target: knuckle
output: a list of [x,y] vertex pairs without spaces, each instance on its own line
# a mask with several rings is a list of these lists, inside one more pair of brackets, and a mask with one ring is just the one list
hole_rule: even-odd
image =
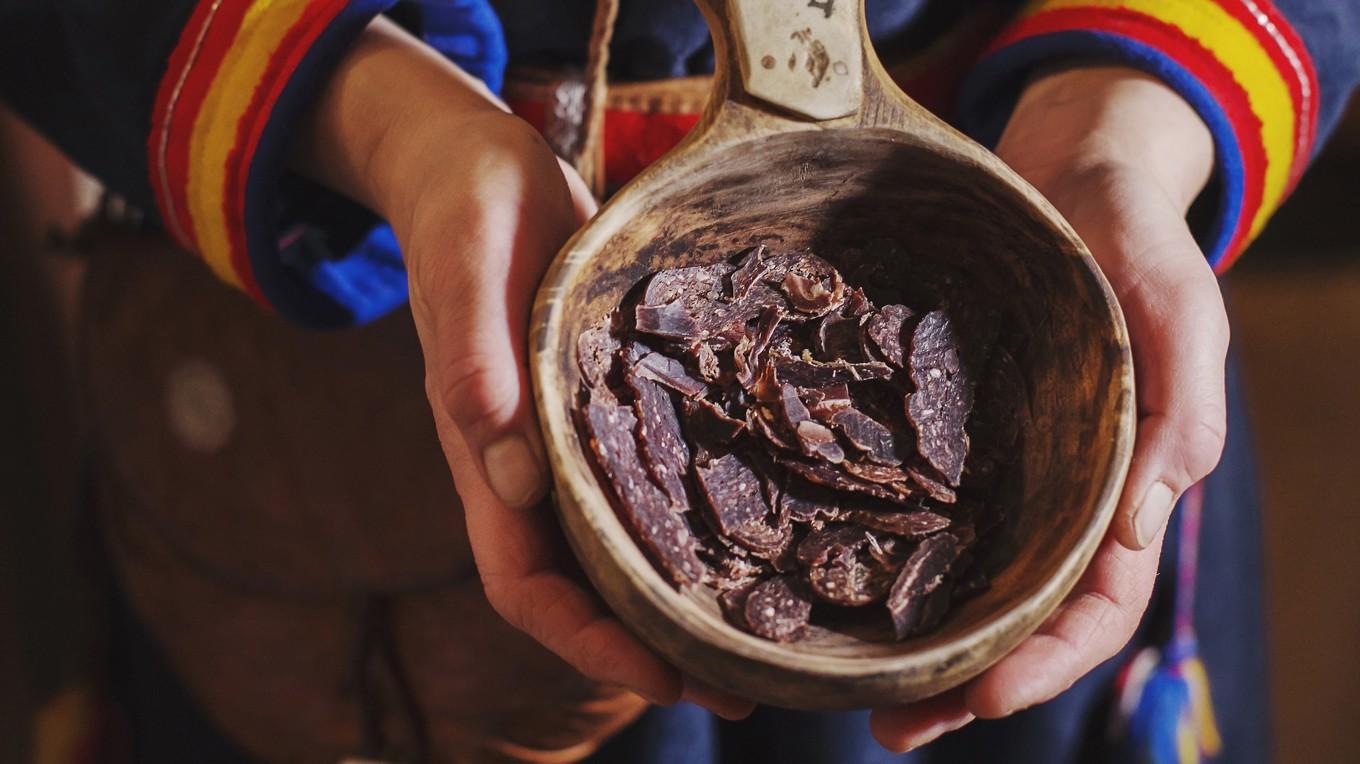
[[504,577],[482,574],[482,582],[484,595],[488,603],[499,617],[517,628],[522,628],[519,603],[514,594],[513,590]]
[[514,386],[496,378],[494,360],[488,356],[476,354],[457,354],[437,373],[428,375],[426,385],[429,396],[442,402],[448,415],[461,430],[476,433],[486,431],[504,425],[512,416],[515,405]]
[[1226,422],[1221,414],[1216,413],[1209,416],[1199,417],[1181,434],[1184,465],[1186,475],[1190,482],[1195,482],[1207,476],[1219,462],[1226,442]]

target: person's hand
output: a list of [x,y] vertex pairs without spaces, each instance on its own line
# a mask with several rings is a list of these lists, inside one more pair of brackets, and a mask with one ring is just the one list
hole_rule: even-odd
[[555,156],[531,126],[508,113],[475,82],[416,41],[385,22],[375,22],[341,64],[311,117],[307,145],[296,150],[298,167],[379,212],[394,227],[409,273],[411,309],[425,357],[427,393],[439,436],[465,510],[469,538],[488,600],[499,614],[593,680],[630,689],[656,703],[671,704],[684,696],[728,717],[748,713],[751,706],[686,680],[641,644],[577,579],[565,573],[567,551],[554,515],[544,500],[550,478],[536,421],[526,363],[529,315],[539,280],[552,256],[595,209],[595,202],[578,176]]
[[1206,127],[1188,104],[1162,83],[1132,70],[1111,67],[1072,69],[1042,77],[1025,90],[996,151],[1060,210],[1087,244],[1118,297],[1128,325],[1134,358],[1139,422],[1133,460],[1110,533],[1072,594],[1037,632],[1004,659],[964,687],[918,704],[874,711],[869,724],[880,743],[892,750],[913,749],[976,718],[999,718],[1052,698],[1123,647],[1136,630],[1151,593],[1167,520],[1179,495],[1215,467],[1225,441],[1225,377],[1228,325],[1218,285],[1185,221],[1186,210],[1205,185],[1213,164],[1213,143]]

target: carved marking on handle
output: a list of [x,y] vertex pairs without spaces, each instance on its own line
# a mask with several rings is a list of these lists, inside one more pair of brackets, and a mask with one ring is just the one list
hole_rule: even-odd
[[832,119],[852,114],[858,110],[862,93],[862,42],[858,15],[845,11],[845,4],[831,0],[728,0],[743,84],[751,95],[793,112],[818,120]]
[[830,19],[834,11],[835,4],[835,0],[809,0],[808,7],[824,11],[825,19]]

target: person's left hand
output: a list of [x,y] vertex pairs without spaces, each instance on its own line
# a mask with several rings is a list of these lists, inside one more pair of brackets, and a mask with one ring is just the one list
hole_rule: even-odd
[[999,718],[1053,698],[1101,663],[1118,653],[1134,634],[1150,597],[1158,566],[1165,525],[1178,496],[1216,466],[1225,437],[1225,366],[1228,326],[1219,287],[1185,221],[1186,210],[1204,186],[1212,168],[1213,148],[1209,131],[1189,105],[1161,82],[1127,68],[1076,68],[1043,77],[1025,89],[996,152],[1049,199],[1083,237],[1118,297],[1128,325],[1135,364],[1139,420],[1133,461],[1111,530],[1075,589],[1041,628],[1001,661],[961,688],[913,705],[874,710],[870,722],[872,733],[888,749],[902,751],[919,747],[978,718]]

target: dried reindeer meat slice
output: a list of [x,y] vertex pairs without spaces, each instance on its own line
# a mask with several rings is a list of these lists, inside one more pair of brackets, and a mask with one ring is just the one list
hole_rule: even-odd
[[912,380],[917,390],[906,397],[906,413],[917,434],[917,450],[939,472],[950,486],[958,486],[969,447],[969,438],[964,426],[973,405],[973,381],[960,359],[957,336],[947,315],[941,311],[933,311],[924,315],[913,332],[909,362]]
[[684,406],[686,430],[693,441],[701,444],[730,443],[746,430],[746,422],[728,416],[719,406],[705,399],[684,400]]
[[723,296],[723,280],[733,269],[731,265],[724,263],[685,267],[659,271],[652,275],[644,290],[639,304],[654,307],[700,296],[705,301],[714,301]]
[[860,340],[862,317],[848,317],[833,312],[826,315],[814,326],[813,348],[820,357],[830,360],[843,360],[853,362],[871,360],[865,357]]
[[683,340],[693,344],[721,335],[731,327],[743,324],[758,316],[765,304],[783,301],[779,294],[767,288],[761,295],[749,294],[740,302],[729,302],[723,295],[722,279],[733,268],[726,264],[719,266],[699,266],[659,272],[653,276],[639,303],[634,309],[635,328],[640,332],[665,338]]
[[758,283],[770,267],[765,245],[760,245],[753,248],[746,253],[729,276],[730,288],[728,293],[733,300],[739,300],[744,299],[754,285]]
[[780,380],[801,388],[820,388],[833,385],[887,378],[892,375],[891,366],[877,362],[853,363],[842,361],[821,362],[807,358],[793,356],[771,350],[770,357]]
[[903,368],[906,361],[903,345],[903,332],[904,324],[915,315],[911,310],[902,305],[890,304],[883,307],[864,324],[864,336],[881,357],[896,368]]
[[800,394],[813,417],[824,423],[829,423],[837,412],[855,405],[850,395],[848,385],[840,384],[819,388],[806,388],[800,389]]
[[954,504],[957,500],[957,493],[951,488],[928,474],[926,470],[913,467],[909,467],[905,470],[914,483],[926,491],[929,496],[937,501],[947,504]]
[[690,353],[700,377],[707,383],[717,383],[721,377],[721,369],[719,359],[712,345],[706,342],[702,342],[693,347]]
[[776,570],[782,571],[788,569],[784,563],[793,547],[794,535],[792,526],[780,523],[777,517],[772,516],[764,522],[751,524],[737,529],[732,536],[733,540],[749,551],[753,555],[771,563]]
[[606,390],[608,384],[607,379],[613,367],[615,356],[620,348],[620,342],[613,334],[610,327],[611,319],[607,317],[602,323],[586,330],[578,337],[577,350],[577,360],[584,384],[591,390]]
[[884,485],[908,482],[910,478],[907,472],[898,466],[883,465],[866,462],[847,462],[844,467],[849,474],[857,478],[874,483]]
[[905,557],[901,542],[893,537],[881,537],[863,527],[852,525],[830,525],[811,533],[798,546],[798,561],[807,567],[808,581],[819,598],[837,605],[860,606],[882,599],[887,593]]
[[880,512],[865,510],[855,510],[844,515],[845,520],[874,530],[905,538],[918,538],[930,535],[948,528],[951,521],[944,516],[925,510],[902,512]]
[[823,460],[832,464],[839,464],[845,461],[845,454],[834,433],[824,425],[811,419],[806,419],[798,423],[795,434],[804,453],[809,456]]
[[778,518],[774,516],[763,494],[762,479],[737,454],[726,454],[695,465],[695,474],[700,487],[707,499],[711,517],[719,533],[735,541],[755,553],[767,558],[779,555],[788,545],[792,537],[791,528],[778,522]]
[[823,316],[838,308],[844,301],[844,284],[838,272],[832,270],[828,278],[822,279],[808,277],[792,271],[786,274],[780,285],[790,304],[796,311],[813,316]]
[[655,306],[640,304],[635,308],[635,323],[638,331],[663,337],[691,340],[705,339],[701,334],[701,326],[694,310],[688,305],[679,300]]
[[720,609],[727,621],[743,631],[751,632],[751,628],[746,619],[745,607],[750,594],[761,581],[753,580],[723,591],[718,597],[718,601]]
[[867,605],[883,599],[893,585],[893,570],[880,564],[867,550],[864,554],[844,553],[831,559],[826,564],[808,569],[808,582],[818,597],[832,604],[855,607]]
[[826,564],[829,560],[847,551],[854,552],[867,544],[868,535],[864,528],[847,524],[834,524],[809,533],[800,543],[797,548],[797,560],[805,566],[813,567]]
[[813,420],[808,409],[793,386],[785,384],[780,387],[780,409],[782,416],[782,425],[794,434],[803,453],[810,457],[819,458],[832,463],[839,463],[845,460],[845,455],[831,430]]
[[780,449],[796,452],[800,451],[800,447],[794,440],[792,436],[781,432],[777,424],[774,420],[774,412],[763,406],[753,406],[747,410],[746,424],[749,430],[762,436],[766,441]]
[[738,342],[733,352],[737,383],[749,389],[755,382],[757,376],[763,368],[762,362],[767,349],[784,314],[783,308],[776,305],[768,305],[763,308],[757,321],[755,331],[742,337]]
[[753,634],[778,642],[792,642],[802,636],[808,626],[813,604],[797,580],[789,576],[776,576],[756,584],[745,599],[744,608],[744,620]]
[[906,562],[893,585],[886,603],[898,640],[903,639],[917,632],[925,619],[928,596],[941,585],[947,572],[959,554],[958,540],[951,533],[939,533],[922,540]]
[[634,394],[634,409],[638,421],[637,437],[641,445],[641,455],[652,477],[665,491],[679,511],[687,510],[689,501],[685,485],[685,477],[689,471],[690,452],[683,435],[674,404],[666,388],[659,383],[641,375],[635,367],[625,372],[625,381]]
[[857,493],[897,503],[906,503],[910,498],[910,493],[897,490],[890,486],[860,479],[846,473],[841,468],[845,463],[839,466],[817,461],[808,461],[792,458],[779,460],[788,469],[809,481],[832,489]]
[[750,524],[764,522],[770,510],[762,495],[761,481],[758,475],[736,454],[725,454],[714,458],[705,463],[696,464],[695,471],[698,482],[708,501],[718,532],[730,538],[737,529]]
[[845,303],[842,309],[842,314],[849,317],[861,317],[873,312],[874,306],[862,288],[854,287],[847,290]]
[[646,551],[676,585],[688,585],[700,582],[703,566],[696,554],[695,541],[682,514],[672,511],[670,499],[650,478],[639,454],[635,431],[637,420],[630,407],[593,399],[586,405],[585,420],[597,463],[611,483],[625,522]]
[[633,369],[638,375],[659,383],[689,398],[703,397],[709,393],[709,387],[704,382],[692,376],[682,362],[662,354],[653,352],[642,356],[633,364]]
[[891,466],[901,464],[901,459],[897,454],[897,447],[895,439],[889,428],[856,408],[849,406],[836,411],[830,415],[828,423],[843,435],[850,444],[865,454],[868,459],[878,464]]
[[841,512],[834,492],[797,477],[788,477],[780,494],[779,511],[781,520],[806,524],[837,519]]

